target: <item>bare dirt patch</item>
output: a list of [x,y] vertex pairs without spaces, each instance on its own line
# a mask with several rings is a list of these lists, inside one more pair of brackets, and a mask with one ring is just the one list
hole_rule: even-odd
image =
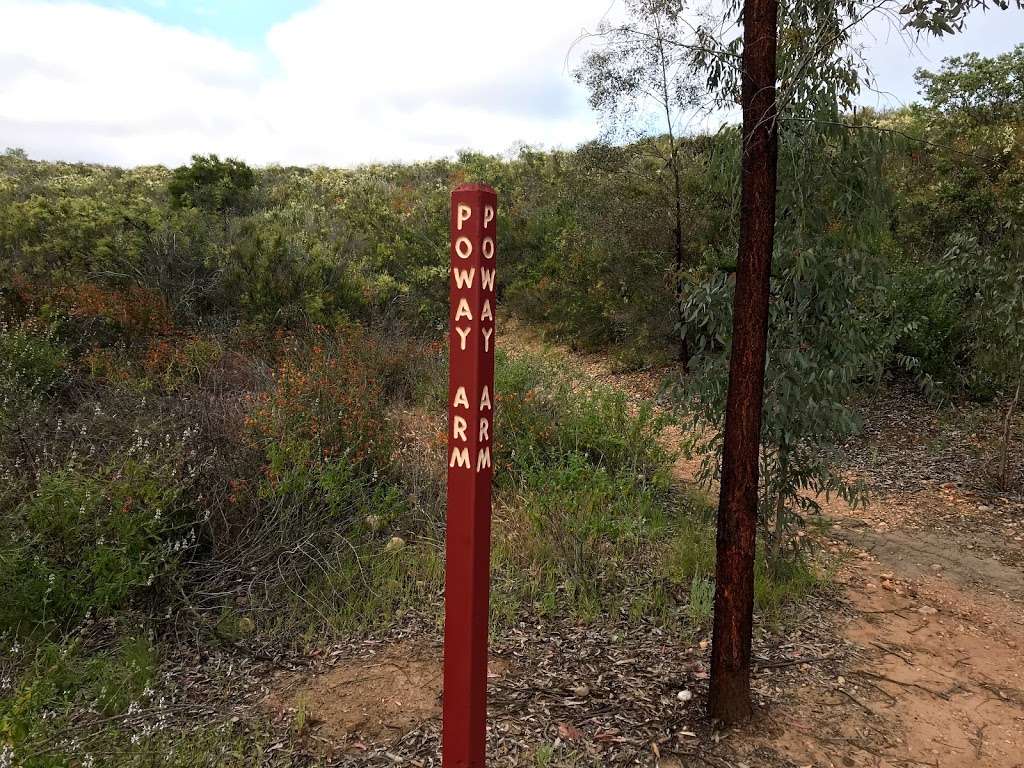
[[[843,574],[853,615],[844,634],[862,650],[848,677],[862,686],[861,704],[873,711],[876,720],[900,723],[900,741],[886,752],[891,765],[921,763],[943,767],[976,766],[1008,767],[1024,765],[1024,658],[1020,652],[1024,641],[1024,612],[1019,601],[975,590],[983,572],[971,571],[969,561],[954,569],[937,568],[921,575],[907,576],[912,570],[901,566],[909,560],[891,548],[854,560]],[[959,581],[965,573],[973,574],[968,583]]]
[[[332,743],[351,742],[355,747],[397,739],[425,722],[441,717],[442,665],[440,648],[410,643],[384,647],[379,653],[366,657],[341,660],[319,671],[282,677],[262,703],[279,719],[287,719],[297,726],[314,730],[319,737]],[[492,678],[499,678],[507,666],[501,659],[494,659],[488,667]]]
[[343,741],[353,737],[376,740],[382,737],[400,735],[422,721],[439,716],[442,681],[440,659],[410,646],[391,647],[378,656],[351,660],[322,672],[286,678],[280,681],[280,686],[271,692],[264,703],[280,717],[286,717],[304,726],[314,726],[322,735],[335,741]]

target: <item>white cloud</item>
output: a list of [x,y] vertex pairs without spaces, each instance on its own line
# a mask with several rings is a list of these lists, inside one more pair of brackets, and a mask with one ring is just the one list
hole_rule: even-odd
[[[584,27],[593,28],[612,0],[520,0],[509,2],[394,0],[324,0],[268,30],[265,53],[245,52],[223,40],[164,25],[136,12],[106,8],[81,0],[0,0],[0,146],[22,146],[34,157],[130,164],[184,162],[192,152],[216,152],[256,163],[338,164],[444,156],[462,147],[499,153],[519,141],[548,146],[572,145],[598,134],[597,120],[586,105],[585,94],[572,80],[571,46]],[[870,57],[883,90],[895,92],[897,102],[913,98],[912,70],[930,62],[907,52],[899,37],[875,26]],[[1020,14],[996,13],[970,20],[967,33],[926,47],[931,60],[970,48],[994,53],[1011,48]]]
[[4,2],[0,30],[0,143],[24,147],[44,157],[84,158],[133,163],[172,157],[172,146],[186,140],[237,129],[247,108],[246,90],[258,86],[258,59],[217,40],[160,25],[142,15],[79,3]]
[[415,2],[368,3],[328,0],[272,28],[266,38],[273,66],[220,40],[160,24],[140,14],[83,3],[0,0],[0,145],[22,146],[33,156],[130,164],[183,161],[193,152],[215,151],[258,162],[345,164],[378,159],[413,159],[446,155],[461,147],[500,152],[519,140],[547,145],[572,144],[592,136],[596,129],[582,92],[572,81],[566,57],[584,21],[596,22],[594,0],[527,0],[503,5],[462,0],[443,4]]

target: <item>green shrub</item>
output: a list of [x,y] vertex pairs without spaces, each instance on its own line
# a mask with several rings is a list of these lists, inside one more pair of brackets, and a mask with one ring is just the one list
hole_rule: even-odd
[[667,484],[670,457],[658,439],[668,423],[667,417],[657,415],[649,404],[639,405],[633,412],[625,394],[612,388],[598,385],[583,387],[574,371],[560,371],[553,361],[532,355],[512,358],[498,354],[495,388],[499,405],[496,409],[496,433],[499,484],[517,481],[532,472],[562,463],[567,458],[579,453],[592,465],[602,467],[612,474],[627,473],[663,485]]
[[626,608],[635,615],[665,616],[670,602],[650,566],[655,541],[669,534],[685,511],[669,484],[671,457],[658,438],[668,423],[648,407],[633,408],[623,394],[608,387],[587,383],[584,377],[541,356],[525,355],[513,358],[498,355],[496,375],[496,458],[495,619],[509,622],[525,609],[549,616],[569,615],[590,619]]
[[305,624],[309,629],[308,638],[312,643],[323,630],[321,622],[310,611],[310,604],[327,613],[327,627],[338,632],[350,632],[395,625],[408,613],[423,615],[439,608],[438,598],[444,582],[443,551],[436,540],[424,538],[407,540],[377,536],[362,540],[359,546],[350,539],[353,547],[339,545],[328,551],[321,563],[323,571],[313,574],[305,600],[292,605],[294,624]]
[[665,491],[642,482],[635,476],[612,472],[588,462],[582,453],[570,454],[562,464],[534,471],[499,506],[499,533],[495,556],[495,599],[500,611],[509,609],[501,606],[510,600],[548,615],[575,614],[591,618],[611,610],[621,601],[626,585],[636,579],[631,571],[638,568],[651,543],[666,531],[672,511]]
[[714,578],[715,568],[714,516],[711,502],[702,496],[694,494],[687,499],[688,515],[672,530],[672,536],[666,538],[660,557],[662,576],[682,588],[696,581]]
[[361,319],[367,315],[367,306],[361,281],[340,256],[332,251],[330,244],[306,237],[280,215],[267,213],[245,220],[222,261],[220,303],[237,311],[242,317],[274,327],[299,327],[308,323],[319,323],[345,319]]
[[21,634],[53,628],[67,630],[87,615],[106,616],[125,608],[171,568],[196,543],[196,518],[180,509],[179,499],[190,478],[174,462],[130,456],[99,470],[72,468],[43,474],[36,489],[11,511],[4,523],[0,541],[0,625]]
[[713,580],[705,576],[695,575],[691,581],[687,606],[688,615],[692,623],[696,626],[706,625],[713,616],[715,587]]
[[[113,766],[120,768],[190,768],[264,765],[274,751],[267,727],[255,717],[240,725],[227,714],[211,716],[210,701],[200,701],[193,689],[187,698],[181,696],[185,688],[195,686],[193,680],[166,679],[159,667],[161,651],[148,637],[127,630],[111,637],[87,633],[57,641],[45,641],[33,647],[14,645],[0,654],[0,672],[6,685],[0,688],[0,762],[20,768],[81,768]],[[196,728],[196,717],[202,717],[201,727]]]
[[10,695],[1,699],[0,732],[9,737],[24,738],[30,727],[28,716],[38,716],[45,709],[55,711],[77,699],[79,703],[89,702],[102,714],[110,715],[124,712],[132,702],[138,698],[152,679],[155,663],[155,650],[145,637],[126,637],[119,640],[114,648],[105,652],[84,652],[78,639],[62,643],[44,642],[24,654],[28,657],[18,671],[18,684],[10,691]]
[[64,377],[68,366],[68,356],[64,348],[58,343],[52,330],[35,321],[30,320],[17,325],[0,320],[0,419],[0,437],[14,427],[15,423],[26,418],[27,412],[40,408],[42,398],[53,390]]
[[[139,614],[123,613],[111,621],[87,622],[77,631],[67,635],[55,633],[34,642],[13,636],[7,626],[0,633],[0,763],[25,768],[57,768],[117,765],[138,768],[197,768],[201,766],[246,766],[263,759],[271,742],[259,720],[236,727],[226,716],[209,718],[209,703],[181,697],[182,690],[193,687],[159,670],[161,652],[150,633],[139,630]],[[203,713],[203,728],[195,729],[196,713]]]
[[176,168],[168,185],[168,189],[173,207],[184,208],[195,207],[212,212],[242,211],[248,205],[256,180],[255,172],[243,162],[231,158],[221,161],[217,155],[211,154],[207,156],[193,155],[191,165]]
[[897,360],[908,358],[915,362],[914,368],[941,388],[955,388],[959,383],[962,368],[970,355],[969,332],[963,310],[959,283],[949,271],[938,269],[932,265],[905,260],[894,260],[891,291],[905,331],[899,338],[896,350]]
[[[687,514],[678,516],[672,528],[661,539],[656,560],[658,576],[671,585],[671,592],[676,595],[686,594],[686,615],[696,629],[706,626],[713,614],[715,565],[715,516],[711,501],[701,495],[692,495],[686,501]],[[758,548],[755,566],[755,608],[762,618],[770,622],[779,621],[786,606],[797,602],[822,585],[817,564],[805,553],[771,563],[762,542]]]
[[30,321],[14,327],[5,322],[0,327],[0,375],[4,376],[5,384],[11,387],[19,386],[41,393],[49,391],[59,380],[67,364],[66,352],[56,341],[53,333],[36,322]]
[[[242,573],[253,582],[249,593],[259,598],[248,602],[244,613],[256,631],[290,633],[293,644],[299,631],[315,637],[326,632],[369,628],[392,622],[405,610],[433,606],[443,577],[443,559],[435,537],[420,538],[422,523],[415,520],[405,492],[389,465],[371,469],[345,457],[321,459],[310,440],[297,439],[268,446],[266,472],[251,492],[251,498],[239,501],[253,509],[248,525],[223,552],[229,572]],[[232,633],[239,619],[232,614],[220,619],[220,628]],[[272,570],[262,567],[272,561]]]
[[755,606],[763,618],[771,622],[778,622],[781,618],[783,609],[787,606],[799,602],[805,597],[823,585],[823,580],[815,564],[805,554],[787,559],[768,558],[761,547],[755,565]]

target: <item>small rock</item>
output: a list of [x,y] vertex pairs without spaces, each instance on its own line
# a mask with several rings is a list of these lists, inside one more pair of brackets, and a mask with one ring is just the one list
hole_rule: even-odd
[[572,688],[573,695],[579,698],[584,698],[590,695],[590,689],[585,685],[580,685]]
[[840,686],[845,685],[846,681],[846,679],[842,676],[838,676],[837,679],[837,684]]
[[938,613],[937,609],[926,605],[921,605],[917,610],[917,612],[923,615],[934,615]]
[[940,571],[943,569],[943,565],[938,563],[934,563],[929,567],[934,571]]
[[395,536],[390,539],[385,547],[385,551],[392,552],[401,550],[405,545],[405,540],[398,536]]
[[677,699],[681,702],[687,702],[691,701],[693,697],[693,693],[689,690],[684,689],[677,693]]

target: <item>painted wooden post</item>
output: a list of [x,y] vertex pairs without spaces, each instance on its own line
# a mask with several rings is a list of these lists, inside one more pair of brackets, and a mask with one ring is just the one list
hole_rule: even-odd
[[451,195],[450,349],[445,604],[442,757],[443,768],[473,768],[485,766],[486,695],[488,652],[488,620],[493,418],[495,402],[494,383],[496,222],[497,196],[492,188],[475,184],[458,186]]

